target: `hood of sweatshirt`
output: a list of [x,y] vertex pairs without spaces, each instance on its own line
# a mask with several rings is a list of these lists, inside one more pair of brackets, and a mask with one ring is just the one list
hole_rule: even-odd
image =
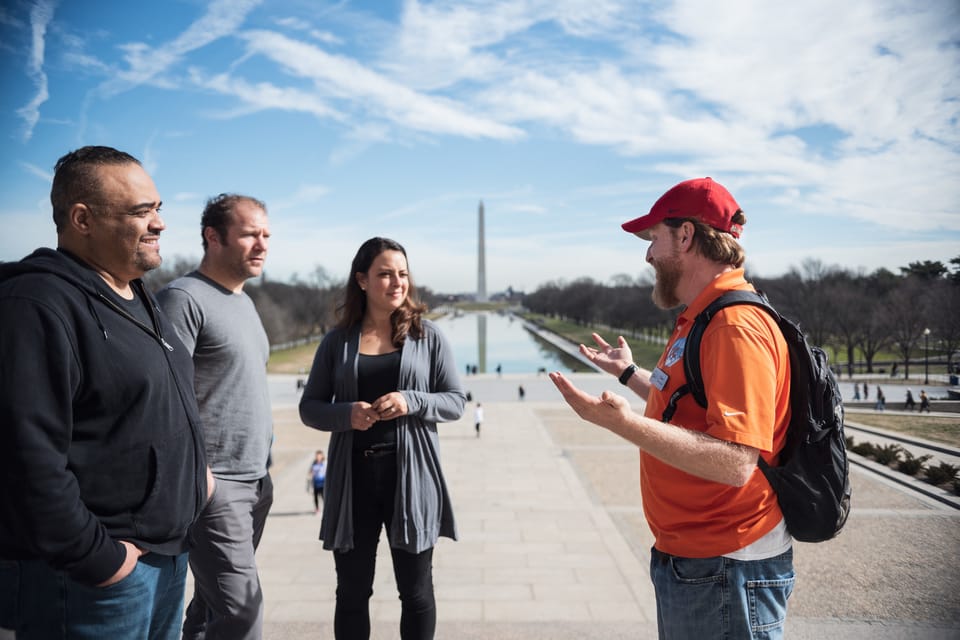
[[114,312],[121,314],[158,340],[167,350],[172,349],[164,338],[156,318],[158,311],[155,301],[148,295],[145,287],[140,279],[132,280],[131,285],[143,295],[145,304],[153,320],[152,327],[141,322],[116,305],[104,292],[107,285],[100,275],[87,264],[67,250],[61,249],[39,248],[18,262],[0,263],[0,284],[21,275],[42,273],[51,274],[85,293],[89,311],[104,335],[104,339],[109,339],[93,300],[98,301]]
[[96,298],[99,294],[98,282],[103,282],[99,275],[86,264],[69,252],[62,249],[39,248],[29,255],[19,261],[0,264],[0,283],[16,276],[31,273],[48,273],[53,274],[69,282],[78,288],[85,290],[90,295]]

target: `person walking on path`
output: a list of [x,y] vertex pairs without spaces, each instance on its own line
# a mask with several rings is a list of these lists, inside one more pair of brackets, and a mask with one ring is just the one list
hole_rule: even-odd
[[925,391],[926,390],[921,390],[920,395],[920,405],[919,412],[927,411],[929,413],[931,412],[930,405],[930,401],[928,396]]
[[325,549],[333,550],[337,579],[334,625],[336,639],[362,640],[370,636],[369,600],[372,594],[377,547],[382,526],[386,528],[401,605],[400,636],[405,640],[433,639],[436,625],[436,609],[432,572],[433,548],[439,536],[457,539],[451,502],[440,464],[437,423],[458,420],[463,414],[466,401],[449,344],[434,323],[422,316],[427,308],[418,301],[403,247],[393,240],[376,237],[365,241],[353,259],[336,328],[326,335],[318,348],[299,408],[304,425],[332,432],[320,534]]
[[585,394],[559,371],[549,375],[563,396],[580,417],[614,432],[639,447],[642,502],[655,541],[650,564],[657,605],[660,639],[781,638],[794,579],[792,543],[775,495],[756,463],[760,455],[774,467],[785,441],[790,413],[790,364],[788,347],[777,324],[766,312],[750,305],[730,306],[717,313],[705,331],[700,348],[702,373],[709,404],[705,410],[689,394],[678,401],[670,423],[660,418],[675,392],[685,384],[683,353],[687,334],[697,314],[725,291],[754,289],[743,277],[744,251],[737,242],[746,218],[729,192],[709,178],[685,181],[668,190],[653,206],[649,214],[625,223],[622,228],[650,242],[646,258],[656,271],[653,301],[664,310],[684,306],[657,366],[651,371],[635,366],[627,340],[620,336],[615,347],[594,333],[596,348],[580,345],[581,353],[647,401],[644,415],[635,414],[625,398],[605,390],[599,398]]
[[477,402],[475,409],[474,415],[475,429],[476,433],[476,437],[479,438],[480,436],[481,425],[484,417],[484,413],[483,408],[480,402]]
[[142,275],[160,265],[159,237],[165,228],[157,188],[136,157],[106,146],[87,146],[63,155],[56,164],[50,196],[57,235],[57,250],[41,248],[22,260],[0,265],[0,380],[0,483],[0,627],[13,628],[17,638],[67,639],[154,638],[169,640],[179,635],[187,568],[187,530],[206,502],[215,484],[207,472],[200,417],[192,387],[193,367],[190,356],[142,282]]
[[183,622],[183,638],[239,640],[261,638],[263,618],[263,597],[255,556],[274,494],[268,468],[273,426],[266,372],[269,348],[267,335],[251,298],[242,290],[246,280],[261,275],[268,248],[270,233],[265,203],[245,195],[221,194],[207,201],[201,220],[201,235],[204,254],[198,269],[170,283],[157,294],[161,305],[194,360],[195,371],[194,384],[203,420],[207,455],[218,484],[215,494],[191,530],[190,566],[194,575],[194,593]]
[[885,396],[880,386],[878,384],[876,392],[876,397],[875,410],[880,411],[885,411]]
[[904,407],[905,410],[913,411],[916,405],[916,403],[912,393],[911,389],[907,388],[906,391],[906,399]]
[[320,502],[323,497],[323,491],[325,482],[326,470],[326,460],[323,450],[317,450],[313,461],[307,474],[308,480],[308,491],[312,491],[315,510],[315,514],[320,514]]

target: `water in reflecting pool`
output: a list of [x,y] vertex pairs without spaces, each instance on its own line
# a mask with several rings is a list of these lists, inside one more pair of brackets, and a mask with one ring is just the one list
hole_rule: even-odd
[[465,373],[467,366],[477,366],[477,373],[495,373],[499,365],[502,373],[535,373],[540,369],[566,371],[585,371],[585,367],[575,359],[549,345],[524,328],[522,319],[506,314],[478,312],[455,316],[449,313],[435,321],[449,341],[453,349],[456,361],[461,373]]

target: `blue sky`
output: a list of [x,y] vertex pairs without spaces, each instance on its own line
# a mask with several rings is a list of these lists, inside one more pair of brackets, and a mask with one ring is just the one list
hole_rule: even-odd
[[88,144],[114,145],[142,159],[164,198],[163,257],[200,257],[199,216],[206,197],[230,190],[257,196],[268,203],[273,236],[266,272],[274,279],[309,278],[319,265],[332,277],[344,277],[357,246],[372,235],[389,236],[405,244],[416,281],[444,293],[476,288],[476,211],[481,199],[486,207],[488,290],[531,290],[548,281],[652,275],[644,261],[645,243],[620,230],[620,222],[646,213],[659,195],[682,179],[710,175],[730,188],[748,217],[743,241],[752,273],[776,277],[810,259],[855,270],[897,269],[916,260],[948,260],[960,254],[960,4],[953,0],[887,2],[883,0],[727,1],[526,0],[390,1],[247,0],[158,2],[11,0],[0,7],[0,131],[4,159],[0,165],[0,260],[17,260],[38,246],[56,246],[48,196],[53,164],[64,152]]

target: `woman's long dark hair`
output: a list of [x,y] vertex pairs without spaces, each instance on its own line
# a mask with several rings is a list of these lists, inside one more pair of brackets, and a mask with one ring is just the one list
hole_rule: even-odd
[[[353,260],[346,284],[343,303],[337,308],[338,322],[336,327],[345,329],[358,325],[362,322],[367,306],[366,296],[357,281],[356,274],[368,272],[374,260],[382,253],[389,250],[401,252],[407,258],[406,250],[397,242],[388,238],[375,237],[364,242],[358,250]],[[408,292],[403,304],[391,314],[392,336],[392,344],[399,348],[409,334],[416,339],[423,335],[421,317],[427,307],[418,300],[415,286],[412,277],[408,274]]]

